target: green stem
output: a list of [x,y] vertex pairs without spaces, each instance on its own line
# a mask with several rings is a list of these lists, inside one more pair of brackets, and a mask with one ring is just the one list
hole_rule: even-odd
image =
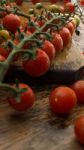
[[[25,17],[26,18],[30,20],[30,16],[19,10],[18,9],[15,13],[16,14],[19,16]],[[14,9],[11,10],[10,8],[10,10],[5,8],[0,7],[0,11],[6,12],[9,13],[14,13],[14,11]]]
[[8,69],[9,69],[10,65],[13,60],[14,57],[17,53],[18,51],[19,53],[25,43],[29,41],[36,41],[34,42],[38,41],[33,38],[37,37],[35,36],[44,30],[48,25],[49,27],[49,23],[50,25],[54,20],[59,19],[63,18],[61,17],[63,16],[53,16],[53,18],[45,23],[41,28],[38,28],[38,30],[36,30],[33,34],[29,36],[24,38],[18,45],[18,46],[15,47],[13,44],[14,47],[8,57],[5,61],[6,62],[2,63],[2,65],[0,67],[0,82],[3,82],[3,80],[6,74]]

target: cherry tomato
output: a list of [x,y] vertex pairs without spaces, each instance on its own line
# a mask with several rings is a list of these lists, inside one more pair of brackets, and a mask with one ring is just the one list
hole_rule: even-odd
[[50,61],[48,55],[42,50],[37,50],[36,58],[33,60],[27,60],[23,62],[23,67],[26,72],[31,76],[35,77],[40,76],[46,73],[49,69],[50,65]]
[[79,26],[81,21],[80,20],[79,16],[77,14],[76,16],[75,14],[74,19],[76,22],[76,27]]
[[[28,88],[27,89],[25,92],[21,93],[20,98],[20,102],[17,102],[15,98],[10,98],[10,97],[7,99],[9,104],[13,107],[11,108],[13,108],[18,111],[23,112],[27,110],[32,107],[34,103],[36,98],[35,99],[35,95],[33,91],[28,85],[21,83],[19,83],[19,87],[20,89],[24,88]],[[14,86],[15,88],[15,85]]]
[[15,0],[15,2],[17,5],[21,5],[22,4],[24,0]]
[[73,3],[71,2],[69,2],[65,4],[65,11],[67,11],[71,13],[73,13],[75,11],[75,7]]
[[34,4],[41,2],[41,0],[32,0],[30,1]]
[[63,0],[64,4],[65,3],[71,2],[71,0]]
[[6,15],[3,19],[3,25],[7,30],[12,32],[15,33],[20,26],[21,20],[20,22],[20,17],[16,15],[12,14],[10,14]]
[[42,20],[38,20],[38,24],[41,28],[45,23],[45,20],[43,18]]
[[54,45],[49,41],[45,40],[45,41],[42,48],[44,50],[48,56],[51,62],[55,57],[55,55],[56,53]]
[[8,40],[9,38],[10,40],[10,35],[8,31],[3,29],[1,30],[0,31],[0,44],[3,43],[3,42]]
[[72,22],[70,22],[64,27],[68,28],[69,32],[70,30],[71,36],[73,34],[75,29],[74,28],[74,24],[73,26]]
[[77,102],[77,98],[75,93],[72,89],[68,87],[61,86],[56,88],[51,92],[49,99],[50,106],[52,111],[58,114],[67,114],[71,112],[74,107],[75,107]]
[[52,4],[53,2],[53,4],[58,2],[58,0],[49,0]]
[[9,54],[11,51],[11,49],[8,49],[7,47],[7,49],[0,47],[0,54],[6,59],[9,55]]
[[59,9],[60,13],[64,13],[64,6],[59,6]]
[[59,33],[63,40],[63,47],[67,46],[69,43],[71,39],[71,35],[69,30],[65,27],[63,27],[59,32]]
[[61,36],[59,35],[61,34],[55,33],[54,32],[53,37],[51,41],[55,48],[56,52],[60,52],[63,48],[63,41]]
[[0,31],[0,36],[1,36],[6,40],[10,38],[10,35],[8,31],[3,29],[1,30]]
[[77,26],[77,23],[75,19],[73,18],[71,22],[73,24],[74,28],[75,30]]
[[55,13],[59,12],[59,7],[61,7],[55,4],[51,4],[53,5],[49,5],[48,8],[49,11]]
[[35,26],[28,25],[27,29],[29,30],[27,31],[31,31],[29,32],[34,33],[36,31],[38,24],[39,23],[35,23]]
[[82,144],[84,144],[84,116],[81,116],[75,120],[74,127],[74,132],[78,141]]
[[84,6],[84,0],[79,0],[79,4],[83,6]]
[[0,53],[0,61],[5,61],[5,57],[3,57]]
[[78,80],[80,81],[75,81],[77,82],[73,83],[72,88],[76,94],[77,96],[78,102],[80,103],[84,103],[84,81],[82,80]]

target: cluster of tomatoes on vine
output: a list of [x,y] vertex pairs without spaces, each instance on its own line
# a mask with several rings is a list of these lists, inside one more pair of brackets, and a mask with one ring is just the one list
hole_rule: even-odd
[[[58,53],[62,52],[63,51],[65,47],[67,47],[71,40],[73,34],[80,22],[78,17],[74,15],[74,17],[69,20],[70,16],[71,15],[63,15],[63,11],[59,14],[61,18],[64,17],[63,23],[58,16],[54,21],[44,28],[45,23],[52,19],[54,15],[53,10],[57,11],[56,10],[54,5],[54,7],[50,7],[48,13],[42,11],[41,15],[35,15],[35,12],[30,10],[29,13],[33,12],[33,15],[27,16],[19,12],[15,8],[15,13],[11,13],[11,5],[7,5],[1,9],[5,10],[3,14],[0,14],[3,16],[1,20],[0,41],[0,60],[4,62],[9,56],[12,51],[12,46],[8,45],[8,41],[11,40],[16,46],[27,36],[31,37],[33,36],[35,38],[32,38],[23,45],[22,50],[24,51],[32,49],[33,53],[35,51],[36,56],[32,59],[26,60],[22,61],[22,66],[25,71],[31,76],[36,77],[40,76],[46,73],[49,69]],[[77,102],[84,103],[84,81],[76,81],[71,87],[61,86],[54,89],[51,93],[49,97],[49,104],[52,111],[57,114],[69,114],[75,106],[76,106]],[[18,96],[16,100],[14,97],[7,97],[7,99],[9,103],[12,107],[18,111],[23,112],[27,110],[32,107],[36,99],[36,97],[34,91],[28,85],[20,83],[19,82],[16,86],[15,83],[13,86],[15,89],[19,89],[19,95],[20,101],[18,101]],[[83,119],[77,122],[75,126],[75,132],[79,141],[83,144],[84,144],[84,131],[80,128],[81,126],[84,130],[84,117],[82,117]],[[26,20],[22,25],[21,21],[21,18],[17,15],[19,14],[23,15],[28,18]],[[19,60],[20,55],[16,55],[18,56],[15,56],[13,62]],[[72,13],[73,9],[70,9],[73,7],[68,7],[69,11],[69,13]],[[39,33],[40,28],[42,28],[43,26],[43,30]],[[21,89],[27,89],[23,92],[21,92]],[[41,42],[42,42],[41,46],[37,45]],[[61,7],[59,7],[59,10],[61,10]],[[61,29],[61,25],[63,25],[62,27]]]

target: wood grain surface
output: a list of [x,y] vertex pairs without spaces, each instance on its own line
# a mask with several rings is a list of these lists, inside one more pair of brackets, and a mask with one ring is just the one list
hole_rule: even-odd
[[[13,110],[8,104],[4,99],[4,101],[0,100],[0,150],[84,150],[84,147],[78,143],[75,137],[73,130],[73,125],[74,121],[78,116],[83,115],[84,115],[84,105],[81,106],[77,105],[75,109],[74,109],[72,113],[65,117],[59,117],[54,114],[51,112],[49,107],[48,100],[50,92],[56,85],[48,86],[50,85],[42,86],[39,85],[39,86],[32,87],[36,93],[37,99],[34,106],[28,111],[24,113],[19,113]],[[79,37],[74,37],[74,39],[78,40],[77,44],[83,48],[84,46],[83,38],[80,38],[81,36]],[[83,32],[80,34],[83,34],[82,36],[84,36],[83,31],[83,27],[84,26],[80,27],[80,28]],[[81,41],[81,45],[80,43]]]

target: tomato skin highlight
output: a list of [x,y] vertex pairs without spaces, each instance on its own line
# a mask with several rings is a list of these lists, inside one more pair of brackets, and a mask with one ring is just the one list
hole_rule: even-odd
[[80,143],[84,145],[84,116],[81,116],[75,120],[74,127],[74,132],[77,139]]
[[59,33],[63,40],[63,47],[66,47],[69,43],[71,39],[71,35],[69,30],[65,27],[63,27],[59,32]]
[[47,40],[46,39],[42,48],[44,52],[45,51],[49,58],[51,62],[52,62],[55,57],[56,52],[55,49],[54,45],[49,41]]
[[[23,92],[21,95],[20,100],[22,101],[18,102],[13,98],[9,98],[7,99],[9,104],[10,104],[11,107],[18,111],[22,112],[26,111],[33,106],[34,103],[36,98],[34,93],[32,89],[27,85],[22,83],[20,83],[19,86],[19,88],[27,88],[27,91]],[[15,87],[15,85],[12,86]]]
[[15,33],[20,26],[21,22],[19,16],[13,14],[10,14],[6,15],[3,19],[3,25],[7,30],[12,32]]
[[76,94],[78,103],[84,103],[84,81],[82,80],[78,80],[80,81],[75,81],[77,82],[73,83],[73,85],[71,86],[74,91]]
[[76,105],[77,101],[77,98],[75,93],[71,88],[67,87],[66,87],[60,86],[62,87],[58,87],[53,90],[50,95],[49,100],[51,110],[55,113],[60,114],[69,114]]
[[55,32],[51,41],[55,48],[56,52],[61,52],[59,51],[63,50],[63,41],[61,36],[59,35],[61,34],[56,33]]
[[48,56],[43,50],[39,49],[40,50],[37,50],[36,58],[33,60],[27,60],[23,62],[23,67],[25,71],[26,72],[31,76],[36,77],[40,76],[44,74],[49,70],[50,66],[50,61]]

